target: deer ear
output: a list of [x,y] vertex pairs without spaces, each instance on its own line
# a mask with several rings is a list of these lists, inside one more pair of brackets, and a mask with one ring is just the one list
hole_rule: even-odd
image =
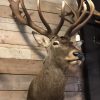
[[50,39],[47,37],[43,35],[35,34],[34,33],[34,37],[36,41],[39,46],[48,47],[50,43]]

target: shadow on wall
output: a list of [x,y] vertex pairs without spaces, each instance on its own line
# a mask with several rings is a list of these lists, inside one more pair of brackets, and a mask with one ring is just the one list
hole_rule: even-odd
[[[21,35],[30,48],[33,52],[34,52],[42,59],[46,58],[45,57],[45,55],[43,53],[39,52],[37,48],[36,47],[33,42],[31,42],[28,35],[30,33],[27,33],[25,29],[25,25],[20,25],[20,24],[15,18],[14,21],[15,21],[17,26],[19,30]],[[33,38],[34,40],[34,37]]]

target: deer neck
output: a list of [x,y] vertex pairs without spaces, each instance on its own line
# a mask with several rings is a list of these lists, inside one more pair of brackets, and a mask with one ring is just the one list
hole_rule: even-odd
[[45,58],[44,65],[44,69],[46,70],[50,69],[48,70],[53,69],[55,69],[57,71],[58,69],[58,72],[62,72],[60,73],[65,74],[66,72],[64,71],[66,70],[62,68],[64,67],[60,68],[62,67],[60,66],[65,66],[63,65],[62,64],[57,62],[56,60],[56,56],[55,58],[53,54],[50,50],[48,54],[49,55]]
[[45,58],[44,65],[46,68],[50,68],[50,66],[52,66],[56,68],[57,67],[57,63],[55,62],[53,57],[51,55],[49,56],[48,56]]

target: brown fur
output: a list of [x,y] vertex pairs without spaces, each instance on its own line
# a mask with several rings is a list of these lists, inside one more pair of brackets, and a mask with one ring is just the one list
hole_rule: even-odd
[[[72,43],[68,40],[62,41],[59,39],[55,38],[51,43],[49,47],[48,48],[48,56],[45,61],[44,64],[43,68],[42,70],[36,78],[32,80],[31,84],[30,85],[28,93],[27,100],[63,100],[64,98],[64,91],[66,80],[66,76],[65,78],[66,74],[65,74],[69,69],[72,70],[73,68],[74,67],[79,66],[80,62],[81,61],[77,61],[77,62],[73,64],[74,63],[69,62],[67,59],[70,59],[73,60],[73,59],[77,59],[77,57],[73,55],[73,52],[81,52],[75,47],[74,47]],[[59,41],[59,45],[56,45],[52,44],[56,41]],[[68,58],[66,59],[66,56]]]

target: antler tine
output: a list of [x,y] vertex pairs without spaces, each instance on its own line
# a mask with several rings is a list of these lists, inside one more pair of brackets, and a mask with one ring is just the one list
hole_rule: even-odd
[[94,14],[95,15],[100,17],[100,12],[95,9]]
[[73,23],[67,31],[65,35],[66,36],[70,36],[72,31],[78,24],[82,22],[86,14],[87,8],[86,4],[83,2],[83,11],[81,15],[74,24]]
[[[93,15],[97,17],[100,17],[100,12],[95,9]],[[95,18],[95,22],[99,24],[100,24],[100,21],[96,19]],[[88,11],[85,13],[89,14],[91,12]]]
[[77,14],[75,10],[66,2],[68,1],[65,1],[65,3],[69,8],[70,10],[71,8],[71,11],[74,15],[76,20],[77,18]]
[[[80,29],[81,28],[87,23],[92,16],[94,12],[95,8],[95,7],[92,1],[91,0],[87,0],[88,3],[90,8],[90,12],[87,18],[80,24],[76,27],[75,27],[71,33],[71,35],[73,35],[77,33]],[[85,5],[85,2],[84,3]]]
[[[43,35],[46,35],[47,31],[44,29],[38,26],[34,23],[33,22],[30,16],[25,7],[24,1],[23,0],[19,0],[13,1],[15,0],[9,0],[10,5],[12,12],[16,18],[19,22],[25,25],[27,25],[39,33]],[[19,8],[19,4],[20,2],[24,13],[26,17],[26,18],[23,17],[20,12]]]
[[60,22],[59,23],[57,27],[53,30],[53,34],[56,36],[60,30],[64,23],[65,17],[65,1],[63,0],[62,3],[61,16]]
[[40,0],[37,0],[37,5],[38,13],[42,22],[45,26],[47,29],[48,36],[51,32],[52,32],[52,31],[49,25],[46,20],[45,20],[41,11],[40,4]]
[[84,0],[81,0],[80,3],[78,10],[78,14],[80,14],[82,9]]
[[20,12],[19,7],[20,0],[15,1],[13,0],[8,0],[10,4],[10,8],[12,9],[12,14],[13,12],[14,18],[15,16],[17,20],[23,24],[25,24],[26,26],[27,22],[23,17],[22,17]]
[[26,17],[27,21],[27,25],[31,27],[31,28],[35,30],[39,33],[43,35],[46,35],[47,31],[40,27],[35,24],[32,20],[29,14],[28,13],[26,8],[25,7],[24,0],[21,0],[21,5]]
[[[95,9],[94,14],[96,16],[100,17],[100,12]],[[95,20],[96,23],[100,24],[100,21],[99,20]]]
[[98,24],[100,24],[100,21],[96,20],[94,21]]

